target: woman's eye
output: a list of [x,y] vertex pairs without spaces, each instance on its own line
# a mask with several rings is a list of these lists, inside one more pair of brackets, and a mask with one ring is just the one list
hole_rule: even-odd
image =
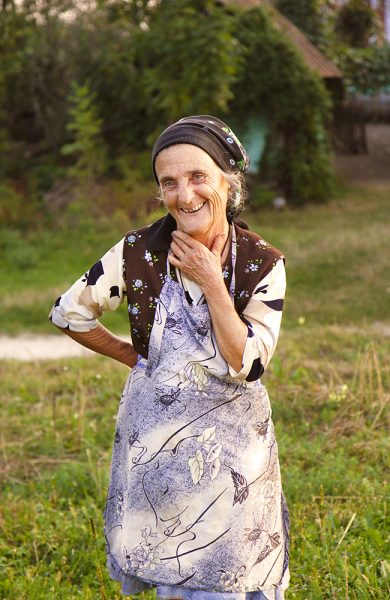
[[173,189],[175,184],[174,180],[165,180],[162,185],[163,188],[166,189]]
[[194,173],[192,176],[193,181],[194,181],[197,183],[203,182],[205,180],[205,176],[206,177],[204,173]]

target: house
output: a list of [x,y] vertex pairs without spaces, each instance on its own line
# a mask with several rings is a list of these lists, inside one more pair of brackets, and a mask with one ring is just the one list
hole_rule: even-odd
[[[270,0],[222,0],[222,4],[248,10],[260,6],[266,7],[270,13],[274,26],[278,29],[288,38],[298,51],[305,63],[324,80],[328,88],[335,90],[341,90],[341,84],[342,74],[339,68],[322,53],[292,22],[278,11]],[[235,125],[236,129],[250,156],[251,160],[250,172],[257,173],[264,150],[269,127],[264,115],[258,114],[249,117],[244,127],[240,124]]]

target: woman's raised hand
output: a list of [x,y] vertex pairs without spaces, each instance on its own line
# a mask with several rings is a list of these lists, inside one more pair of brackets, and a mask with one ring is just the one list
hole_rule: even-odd
[[211,251],[204,245],[186,233],[181,231],[174,231],[172,234],[173,240],[171,244],[171,249],[172,253],[169,254],[169,262],[180,270],[190,279],[198,284],[204,292],[207,287],[211,287],[222,280],[221,256],[223,252],[228,236],[224,232],[216,235]]

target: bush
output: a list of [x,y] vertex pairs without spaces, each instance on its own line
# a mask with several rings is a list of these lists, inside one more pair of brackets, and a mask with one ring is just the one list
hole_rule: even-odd
[[313,41],[319,40],[323,37],[324,29],[323,0],[277,0],[276,3],[277,8]]
[[24,205],[23,196],[18,193],[13,187],[5,182],[0,182],[0,220],[1,224],[10,226],[17,225],[23,219]]
[[343,41],[353,47],[364,47],[368,46],[370,36],[376,32],[377,28],[377,24],[376,15],[370,4],[369,0],[350,0],[341,7],[338,13],[335,28],[336,32]]
[[230,106],[237,119],[246,117],[257,112],[266,115],[271,127],[273,170],[283,194],[293,203],[300,204],[309,201],[322,201],[328,199],[333,189],[333,179],[330,158],[330,144],[325,124],[329,117],[330,101],[329,95],[319,77],[304,64],[294,47],[275,30],[265,11],[259,7],[241,14],[238,19],[237,34],[241,46],[243,58],[242,70],[234,88],[235,99]]
[[251,183],[253,184],[248,184],[248,190],[249,194],[248,205],[255,210],[261,208],[266,207],[270,207],[275,197],[275,191],[264,185],[260,184],[255,184]]
[[6,268],[10,268],[21,271],[31,268],[37,265],[39,261],[39,250],[27,240],[25,235],[16,229],[8,228],[3,227],[0,231],[0,237],[1,241],[0,246],[2,260],[0,262],[0,269]]
[[382,47],[356,48],[345,48],[339,49],[338,60],[340,67],[343,71],[345,84],[350,91],[368,94],[376,93],[385,90],[390,90],[390,44]]
[[[252,113],[265,115],[272,128],[272,142],[276,149],[273,167],[279,185],[293,203],[325,199],[330,193],[329,143],[324,129],[329,107],[327,94],[320,80],[308,70],[284,35],[274,29],[265,9],[241,12],[211,0],[162,0],[158,2],[98,2],[93,8],[79,9],[75,20],[62,19],[67,3],[57,3],[54,10],[28,2],[7,5],[0,13],[0,49],[2,56],[0,79],[0,154],[10,154],[0,167],[0,178],[13,178],[22,184],[29,209],[19,216],[42,215],[48,205],[40,199],[63,179],[79,186],[78,198],[62,197],[63,205],[68,206],[72,221],[84,218],[82,213],[101,205],[96,192],[108,183],[102,177],[119,178],[118,190],[107,195],[126,212],[128,198],[141,198],[138,209],[148,204],[149,188],[143,191],[145,179],[152,181],[150,166],[137,157],[149,147],[164,126],[185,114],[214,114],[239,119]],[[19,210],[18,202],[7,210],[6,219],[14,223]],[[315,14],[320,0],[302,0],[298,7],[311,6]],[[123,156],[132,155],[135,160],[126,165]],[[131,200],[132,212],[136,202]]]

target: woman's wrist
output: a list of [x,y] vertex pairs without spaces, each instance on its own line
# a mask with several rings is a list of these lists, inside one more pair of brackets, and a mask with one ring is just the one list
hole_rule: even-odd
[[67,329],[62,331],[77,342],[90,349],[96,352],[114,359],[131,368],[137,363],[137,354],[131,343],[116,336],[98,322],[97,326],[93,329],[87,332],[77,332]]
[[227,291],[223,277],[222,272],[220,273],[216,273],[207,280],[202,287],[202,290],[206,300],[215,295],[219,296],[219,297]]
[[138,355],[131,343],[127,342],[124,342],[124,346],[122,352],[122,358],[121,362],[130,368],[133,368],[137,362]]

